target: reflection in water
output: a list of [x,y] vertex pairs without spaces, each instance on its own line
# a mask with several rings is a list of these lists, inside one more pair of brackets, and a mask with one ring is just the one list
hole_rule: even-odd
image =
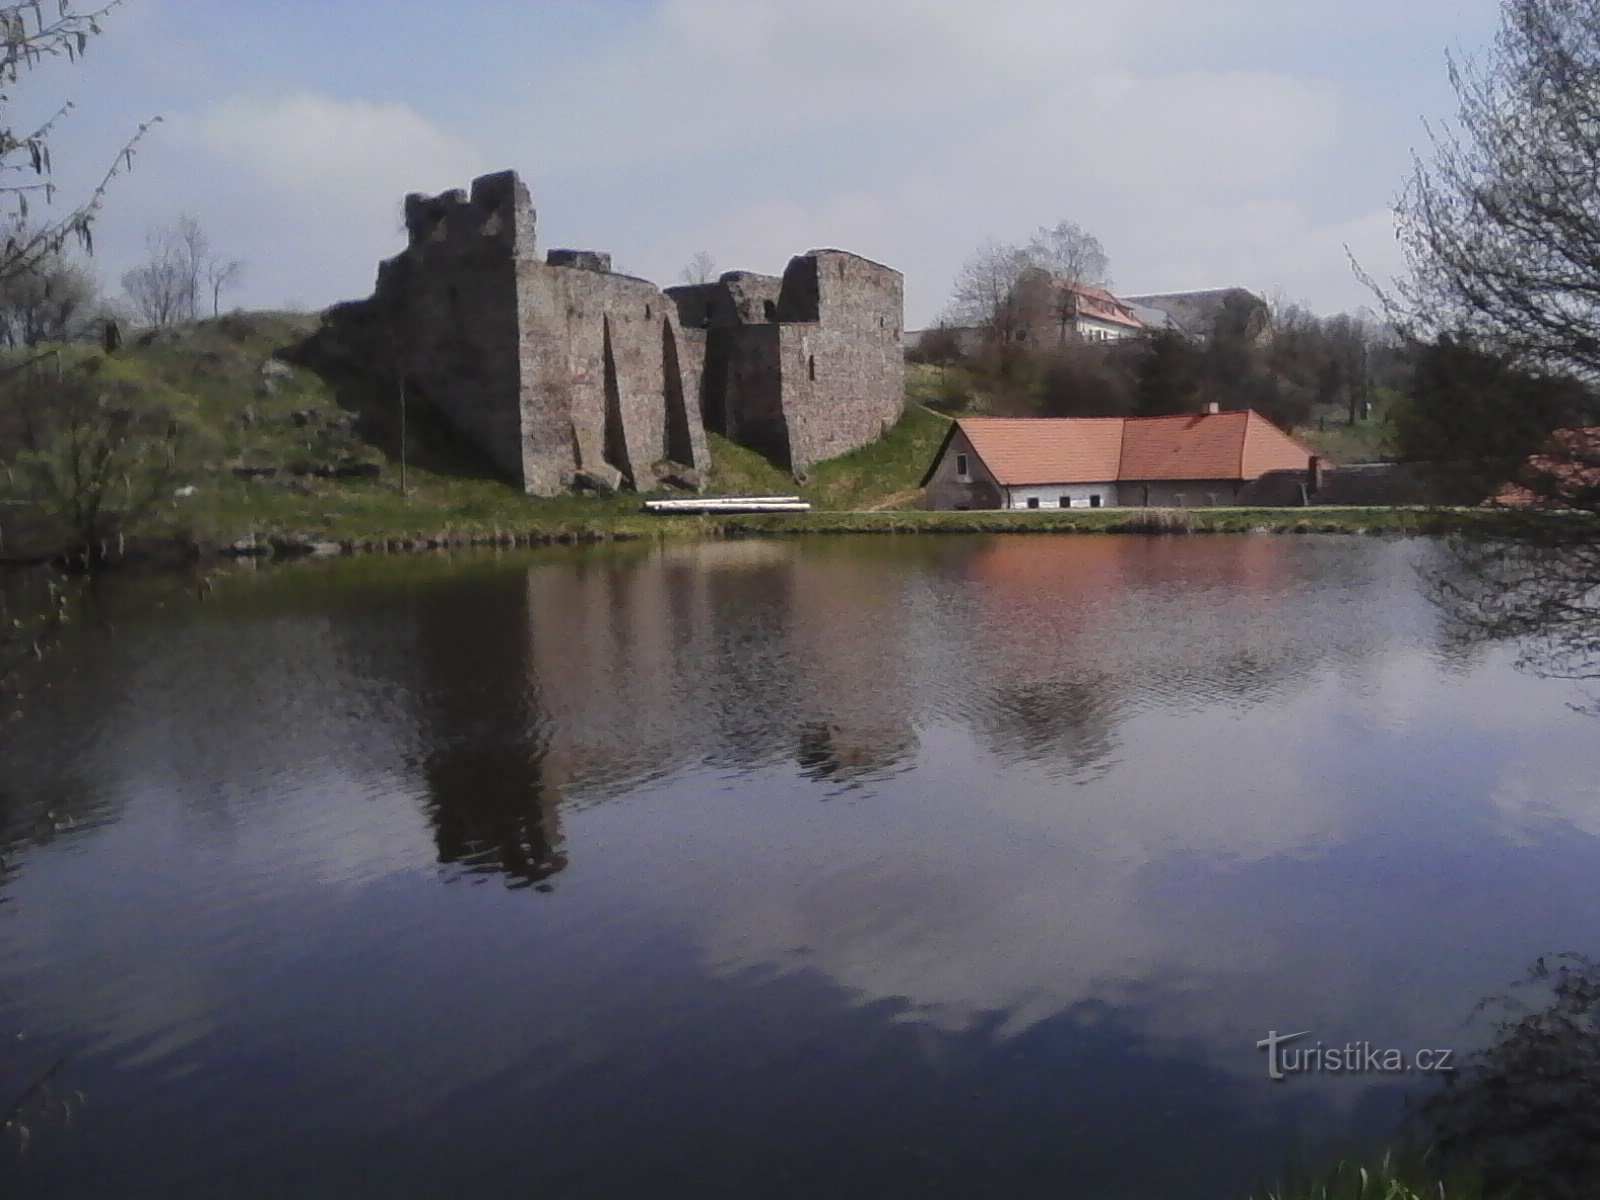
[[[551,723],[539,704],[536,677],[529,672],[530,636],[526,594],[514,578],[442,583],[415,606],[415,664],[424,682],[411,696],[422,735],[422,770],[428,786],[428,810],[441,863],[458,864],[473,873],[500,873],[512,887],[551,887],[545,881],[566,867],[559,826],[560,768],[551,761]],[[482,636],[486,628],[497,631],[494,639]]]
[[1600,544],[1582,519],[1564,520],[1533,515],[1519,521],[1520,536],[1514,540],[1462,536],[1449,540],[1447,553],[1438,556],[1428,574],[1430,594],[1448,619],[1448,637],[1456,643],[1513,642],[1518,646],[1524,666],[1548,677],[1592,680],[1600,677]]
[[1423,1137],[1435,1145],[1445,1165],[1469,1170],[1481,1177],[1490,1194],[1512,1194],[1532,1200],[1586,1200],[1600,1194],[1600,962],[1570,952],[1537,960],[1519,989],[1484,1004],[1497,1013],[1492,1044],[1475,1054],[1422,1109]]
[[[0,1032],[29,1031],[28,1062],[0,1060],[0,1095],[64,1054],[95,1104],[59,1153],[46,1147],[27,1167],[31,1195],[93,1194],[96,1178],[148,1178],[152,1194],[379,1194],[874,1195],[1055,1194],[1065,1178],[1085,1197],[1244,1194],[1279,1158],[1390,1131],[1410,1081],[1351,1078],[1268,1087],[1255,1044],[1270,1028],[1314,1028],[1322,1040],[1467,1047],[1460,1017],[1535,945],[1576,944],[1600,917],[1600,815],[1591,724],[1568,711],[1568,690],[1518,673],[1492,648],[1459,655],[1414,581],[1429,544],[1284,538],[1020,538],[763,541],[552,552],[512,558],[311,564],[223,581],[204,606],[175,600],[63,644],[61,679],[0,745]],[[42,818],[64,811],[72,828],[40,833]]]

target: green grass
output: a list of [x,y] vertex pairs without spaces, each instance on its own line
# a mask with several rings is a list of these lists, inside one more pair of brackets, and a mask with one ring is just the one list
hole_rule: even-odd
[[880,440],[813,467],[800,493],[818,507],[833,510],[864,509],[891,502],[898,506],[920,504],[920,482],[949,427],[949,418],[917,404],[908,404],[900,421]]
[[1440,1181],[1427,1156],[1414,1154],[1399,1155],[1385,1154],[1377,1162],[1367,1165],[1351,1160],[1342,1160],[1320,1174],[1270,1186],[1260,1194],[1259,1200],[1481,1200],[1484,1194],[1479,1184],[1470,1179]]
[[1492,532],[1503,527],[1506,517],[1485,509],[1373,508],[1270,508],[1015,510],[940,512],[918,510],[855,512],[816,511],[806,514],[748,514],[716,518],[715,531],[726,535],[774,535],[808,533],[909,533],[987,534],[1010,533],[1154,534],[1261,533],[1434,534],[1463,531]]
[[711,462],[709,477],[709,491],[714,494],[763,495],[797,495],[798,487],[792,476],[755,452],[714,433],[707,433],[707,439]]
[[[64,348],[67,360],[165,401],[191,431],[189,465],[180,481],[194,486],[194,495],[165,502],[138,533],[177,542],[226,546],[251,541],[287,550],[321,542],[360,548],[829,532],[1423,532],[1492,527],[1493,517],[1479,512],[1400,509],[1213,509],[1160,512],[1132,509],[943,513],[922,512],[919,482],[947,430],[949,417],[910,401],[900,422],[880,441],[814,467],[803,485],[756,453],[709,434],[711,490],[721,493],[799,493],[814,505],[812,513],[726,517],[660,517],[640,512],[641,496],[530,498],[486,470],[481,461],[421,410],[411,413],[406,490],[399,485],[397,398],[364,381],[326,377],[300,365],[269,387],[261,371],[265,362],[288,353],[315,327],[315,316],[251,312],[198,323],[108,356],[87,347]],[[363,463],[377,472],[372,478],[324,478],[315,471]],[[912,368],[909,388],[914,396],[928,389],[935,368]],[[271,476],[245,477],[241,469],[275,467]]]
[[1374,404],[1371,418],[1351,425],[1345,410],[1339,407],[1327,408],[1316,412],[1308,423],[1294,431],[1296,437],[1311,449],[1336,463],[1372,462],[1395,458],[1398,452],[1393,424],[1387,413],[1396,397],[1394,393],[1380,393]]

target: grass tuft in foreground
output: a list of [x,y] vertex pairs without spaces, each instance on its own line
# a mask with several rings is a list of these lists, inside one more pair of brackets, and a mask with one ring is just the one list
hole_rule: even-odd
[[1485,1194],[1475,1182],[1468,1180],[1441,1181],[1423,1156],[1412,1158],[1386,1153],[1378,1162],[1370,1166],[1344,1159],[1323,1173],[1292,1182],[1272,1185],[1252,1200],[1484,1200]]

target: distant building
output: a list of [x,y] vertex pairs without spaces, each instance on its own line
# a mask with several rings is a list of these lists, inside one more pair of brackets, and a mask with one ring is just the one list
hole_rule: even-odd
[[926,507],[945,510],[1079,508],[1126,506],[1200,506],[1262,503],[1258,496],[1290,485],[1302,500],[1319,486],[1323,463],[1308,448],[1252,410],[1141,418],[970,418],[954,420],[923,481]]
[[1149,329],[1131,307],[1102,287],[1073,281],[1035,268],[1026,272],[1014,288],[1002,326],[1011,330],[1016,340],[1044,346],[1062,343],[1073,337],[1087,341],[1116,341],[1145,334]]
[[1147,312],[1160,314],[1164,319],[1159,325],[1147,317],[1145,321],[1153,327],[1171,328],[1201,340],[1209,340],[1220,331],[1238,332],[1245,341],[1260,343],[1265,340],[1271,330],[1271,312],[1266,300],[1241,286],[1194,291],[1127,296],[1122,301],[1142,316]]
[[1271,333],[1271,312],[1265,299],[1243,287],[1119,297],[1102,287],[1074,282],[1034,267],[1024,272],[1014,287],[1010,298],[990,326],[943,326],[905,331],[904,348],[908,355],[919,355],[936,345],[949,350],[954,358],[971,358],[999,340],[1038,349],[1064,344],[1069,341],[1114,342],[1161,332],[1173,333],[1198,341],[1209,341],[1220,332],[1235,334],[1241,342],[1263,345]]

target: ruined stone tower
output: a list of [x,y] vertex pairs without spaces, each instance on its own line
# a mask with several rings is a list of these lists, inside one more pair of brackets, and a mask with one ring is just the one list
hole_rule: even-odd
[[697,486],[708,464],[705,430],[708,426],[796,471],[877,438],[897,420],[903,404],[902,283],[898,272],[841,251],[816,251],[792,260],[782,279],[733,272],[713,284],[664,292],[647,281],[612,272],[609,254],[585,250],[537,251],[534,206],[522,180],[509,171],[475,179],[471,191],[406,197],[407,249],[381,264],[373,298],[331,309],[326,322],[353,357],[403,373],[430,405],[530,494],[555,495],[576,486],[653,488],[668,480]]
[[902,347],[903,279],[897,271],[839,250],[816,250],[792,259],[782,279],[731,271],[715,283],[669,289],[686,332],[704,330],[703,413],[707,427],[797,472],[874,440],[886,433],[903,412],[904,358]]

